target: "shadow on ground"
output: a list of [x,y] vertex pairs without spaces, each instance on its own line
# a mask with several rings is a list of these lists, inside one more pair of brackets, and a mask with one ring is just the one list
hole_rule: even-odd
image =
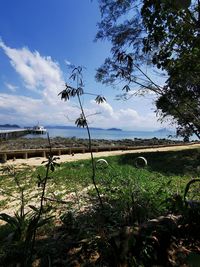
[[[103,210],[97,205],[91,209],[79,214],[72,212],[66,212],[61,218],[59,225],[55,225],[50,230],[44,229],[38,232],[34,250],[33,263],[31,266],[36,267],[47,267],[52,266],[56,267],[97,266],[110,266],[112,267],[117,266],[114,260],[118,261],[118,256],[113,247],[108,242],[109,240],[116,231],[118,235],[120,225],[120,221],[118,225],[115,220],[116,216],[116,210],[111,208],[109,205],[105,206]],[[23,242],[15,241],[9,242],[7,238],[12,229],[8,224],[0,226],[0,266],[5,267],[25,266],[20,261],[23,257]]]
[[[173,220],[163,216],[153,220],[153,225],[150,221],[149,225],[145,224],[140,226],[141,228],[130,226],[116,225],[113,219],[112,212],[108,206],[109,209],[102,210],[98,208],[77,216],[73,217],[71,213],[67,212],[62,219],[62,223],[58,226],[54,226],[51,231],[38,233],[38,237],[35,244],[32,267],[47,267],[51,266],[58,267],[78,267],[82,266],[95,267],[108,266],[106,267],[127,266],[200,266],[198,265],[185,265],[187,261],[187,256],[185,252],[193,254],[200,259],[199,250],[200,245],[199,240],[199,224],[192,225],[191,229],[193,233],[189,231],[189,227],[185,232],[185,225],[180,225],[182,230],[175,236],[178,225]],[[1,241],[4,245],[4,249],[0,250],[0,266],[5,267],[9,267],[24,266],[20,259],[22,259],[23,253],[22,246],[18,243],[11,244],[7,243],[7,250],[5,246],[6,241]],[[0,235],[4,231],[5,235],[6,226],[0,226]],[[156,237],[153,233],[159,237],[159,242],[155,244]],[[176,265],[170,265],[171,258]],[[173,243],[170,242],[173,233]],[[188,232],[191,235],[184,235]],[[173,244],[173,251],[170,244]],[[178,261],[180,257],[182,262]],[[196,239],[192,238],[196,235]]]
[[148,168],[149,170],[159,172],[168,175],[174,174],[177,175],[191,174],[195,174],[197,175],[200,171],[200,170],[198,172],[198,165],[200,169],[200,150],[196,149],[191,150],[178,151],[156,152],[140,153],[126,154],[118,157],[118,163],[121,164],[128,164],[133,166],[134,162],[137,157],[142,156],[146,158],[148,163]]

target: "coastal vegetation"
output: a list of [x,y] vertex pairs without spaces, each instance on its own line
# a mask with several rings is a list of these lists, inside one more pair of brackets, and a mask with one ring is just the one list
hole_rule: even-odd
[[[92,139],[92,146],[96,147],[101,146],[147,146],[162,145],[179,144],[183,144],[183,141],[179,140],[164,139],[159,139],[155,137],[156,138],[149,139],[135,138],[134,140],[132,139],[113,140],[97,139]],[[5,141],[1,140],[0,143],[0,149],[1,151],[10,150],[22,150],[31,149],[48,148],[49,146],[47,140],[44,138],[21,138],[23,137],[16,139],[9,139]],[[52,148],[56,148],[77,147],[88,147],[88,141],[87,139],[72,137],[73,138],[54,137],[56,138],[51,138],[51,142]]]
[[[180,266],[189,262],[194,262],[194,257],[198,259],[199,237],[199,204],[189,207],[187,203],[199,203],[199,188],[198,183],[194,183],[186,190],[188,182],[197,178],[199,174],[199,149],[186,151],[148,153],[140,155],[147,159],[148,165],[145,169],[135,168],[135,160],[139,154],[127,154],[120,156],[106,158],[108,165],[96,165],[96,181],[103,203],[103,210],[100,205],[91,178],[91,165],[90,160],[66,163],[57,166],[53,164],[49,171],[43,202],[43,223],[37,227],[35,247],[32,253],[32,266],[60,266],[151,266],[158,264],[165,266]],[[24,256],[23,251],[34,213],[40,208],[41,187],[42,179],[46,173],[46,166],[41,166],[36,169],[23,165],[18,169],[5,166],[2,171],[0,182],[1,187],[1,219],[8,223],[0,226],[0,240],[1,244],[0,259],[1,266],[25,266],[20,260]],[[23,210],[23,217],[19,214]],[[2,215],[6,213],[8,217]]]
[[2,124],[4,125],[0,125],[0,127],[5,128],[20,128],[20,126],[16,124]]
[[[80,116],[74,119],[75,125],[87,129],[88,140],[74,138],[65,140],[58,138],[51,140],[47,134],[48,140],[35,139],[30,143],[28,139],[19,139],[18,143],[12,140],[1,142],[1,149],[20,148],[26,149],[41,146],[49,149],[40,167],[30,167],[25,164],[12,166],[2,164],[0,172],[0,266],[11,267],[54,267],[103,266],[107,267],[156,266],[199,266],[200,258],[200,164],[200,149],[192,149],[185,151],[159,152],[140,154],[131,153],[99,160],[93,156],[92,146],[98,146],[107,142],[106,140],[91,140],[88,118],[97,114],[85,114],[82,96],[85,94],[81,67],[77,67],[72,70],[70,82],[65,84],[65,89],[58,94],[61,100],[77,100]],[[177,134],[185,137],[185,142],[193,134],[200,138],[199,107],[199,65],[197,61],[199,57],[200,17],[200,1],[177,1],[161,0],[128,1],[99,0],[102,17],[96,39],[108,39],[112,44],[112,55],[97,71],[97,80],[107,84],[113,84],[118,78],[122,82],[124,93],[118,97],[126,99],[136,94],[131,89],[132,83],[148,91],[157,95],[156,106],[163,120],[169,116],[177,123]],[[52,147],[65,146],[87,146],[91,156],[90,160],[63,163],[58,165]],[[143,69],[145,63],[149,63],[167,75],[165,85],[161,86],[153,81]],[[154,138],[150,140],[123,140],[127,144],[156,145],[170,140],[160,140]],[[95,97],[95,103],[100,104],[106,101],[105,96],[88,93]],[[145,164],[140,166],[138,159],[142,159]],[[111,140],[113,146],[118,144]],[[122,20],[127,15],[128,19]]]
[[[80,111],[80,117],[75,119],[76,126],[86,128],[88,135],[88,141],[72,138],[69,145],[73,146],[76,142],[89,148],[91,160],[60,164],[56,162],[58,158],[53,155],[52,150],[53,145],[49,137],[46,143],[42,140],[42,146],[48,147],[47,159],[42,163],[46,166],[31,168],[25,165],[18,169],[5,165],[1,170],[1,196],[0,205],[1,209],[0,218],[4,223],[0,228],[0,265],[5,266],[35,266],[111,266],[115,267],[138,266],[180,266],[184,264],[193,264],[196,260],[199,261],[199,222],[200,218],[199,193],[199,150],[193,150],[181,152],[168,152],[146,153],[144,158],[148,165],[141,169],[135,160],[144,154],[126,154],[116,157],[112,157],[99,161],[93,156],[92,145],[99,145],[99,140],[92,142],[88,121],[88,117],[93,114],[86,115],[81,98],[84,93],[82,77],[82,68],[73,68],[71,79],[76,84],[74,87],[66,83],[64,90],[59,94],[64,101],[76,97]],[[146,142],[156,144],[169,141],[154,138]],[[105,101],[105,97],[98,95],[95,100],[99,104]],[[127,144],[132,142],[141,144],[142,140],[124,140]],[[61,145],[60,140],[54,139],[54,145]],[[5,147],[9,143],[1,142]]]
[[[134,96],[139,94],[144,95],[147,93],[154,94],[156,98],[156,112],[162,120],[168,120],[177,127],[177,134],[187,138],[195,133],[199,139],[200,125],[199,108],[200,92],[199,87],[200,83],[199,76],[200,67],[199,60],[200,51],[199,47],[200,39],[200,2],[196,0],[193,1],[189,0],[176,1],[166,0],[140,0],[112,1],[99,0],[99,5],[101,13],[101,19],[98,25],[99,29],[96,36],[96,40],[107,40],[111,45],[110,56],[106,58],[103,64],[97,71],[96,77],[98,81],[108,85],[116,86],[116,84],[120,84],[122,91],[118,98],[127,100]],[[154,69],[156,74],[154,78],[153,73]]]

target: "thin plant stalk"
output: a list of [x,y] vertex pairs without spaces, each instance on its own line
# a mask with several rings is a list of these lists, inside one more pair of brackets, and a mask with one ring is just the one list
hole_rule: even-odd
[[[52,152],[50,140],[49,135],[47,132],[48,144],[49,142],[50,156],[49,154],[48,162],[46,166],[46,172],[45,177],[42,184],[42,191],[40,199],[40,205],[38,213],[35,219],[35,227],[34,227],[32,239],[27,243],[31,242],[30,254],[26,261],[27,265],[28,266],[29,266],[32,258],[34,246],[35,246],[35,242],[37,229],[37,226],[42,214],[43,210],[44,203],[46,190],[46,187],[49,176],[50,164],[51,164]],[[30,244],[27,244],[26,248],[28,249],[29,245]]]
[[82,115],[84,119],[86,122],[86,126],[88,137],[88,142],[91,159],[92,171],[92,181],[98,196],[99,201],[102,208],[103,208],[103,203],[101,198],[100,193],[96,184],[95,178],[96,176],[96,170],[95,165],[94,158],[92,150],[91,136],[89,127],[87,121],[84,111],[81,101],[80,96],[81,95],[77,94],[78,99],[81,110]]

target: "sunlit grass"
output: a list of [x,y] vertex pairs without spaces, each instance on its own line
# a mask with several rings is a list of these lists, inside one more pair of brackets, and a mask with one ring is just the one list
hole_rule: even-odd
[[[190,179],[198,176],[197,168],[199,163],[199,150],[189,150],[191,151],[180,152],[146,153],[145,156],[148,162],[148,166],[143,169],[139,169],[134,166],[134,161],[138,154],[128,154],[121,156],[110,157],[106,158],[108,162],[108,168],[96,168],[96,180],[102,196],[105,202],[117,203],[118,207],[122,209],[128,205],[132,205],[137,202],[144,208],[145,218],[152,217],[166,211],[166,199],[176,194],[183,195],[185,186]],[[74,192],[78,201],[80,191],[92,184],[91,179],[91,164],[90,160],[64,163],[57,167],[54,172],[50,173],[47,189],[47,197],[53,197],[60,200],[65,199],[72,192]],[[5,208],[7,204],[18,198],[19,189],[16,184],[16,179],[19,181],[20,186],[24,189],[25,195],[27,202],[36,200],[40,189],[37,183],[37,178],[39,174],[42,178],[45,174],[45,166],[40,166],[34,170],[26,167],[21,170],[16,170],[16,178],[15,180],[12,175],[2,174],[0,178],[0,185],[2,198],[0,205],[1,209]],[[90,197],[95,199],[95,192],[91,187],[89,193]]]

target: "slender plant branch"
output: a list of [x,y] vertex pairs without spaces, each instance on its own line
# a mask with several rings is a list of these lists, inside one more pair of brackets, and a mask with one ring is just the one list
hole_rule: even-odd
[[[84,119],[86,123],[86,127],[88,136],[88,141],[90,154],[91,158],[92,172],[92,181],[93,183],[98,196],[99,201],[102,208],[103,208],[103,203],[101,198],[100,193],[96,184],[95,178],[96,176],[96,170],[93,154],[92,150],[92,146],[90,130],[88,125],[87,120],[83,107],[80,97],[80,95],[81,94],[77,93],[77,96],[83,118]],[[79,78],[77,74],[77,87],[78,89]]]
[[200,133],[198,131],[198,125],[194,124],[194,125],[197,129],[197,130],[192,126],[190,122],[186,121],[183,114],[181,112],[171,101],[168,97],[167,98],[166,96],[162,90],[163,88],[161,87],[152,80],[148,75],[144,73],[140,67],[138,65],[133,63],[133,64],[142,74],[143,75],[149,80],[149,82],[153,84],[158,90],[155,89],[149,86],[147,86],[138,82],[134,80],[131,80],[132,82],[137,84],[156,93],[157,94],[163,96],[165,96],[167,101],[169,102],[169,103],[177,113],[179,116],[191,130],[200,140]]
[[26,246],[27,250],[29,247],[29,241],[30,243],[30,252],[29,256],[26,261],[27,265],[27,267],[30,263],[32,258],[33,252],[35,246],[36,234],[38,226],[38,224],[41,218],[43,211],[44,201],[45,199],[46,187],[49,176],[50,167],[52,162],[52,151],[51,144],[48,132],[47,135],[49,146],[49,152],[48,161],[46,165],[46,173],[44,178],[42,182],[42,191],[40,199],[40,205],[39,210],[36,216],[33,220],[34,220],[34,225],[33,234],[31,240],[28,240],[28,244]]

